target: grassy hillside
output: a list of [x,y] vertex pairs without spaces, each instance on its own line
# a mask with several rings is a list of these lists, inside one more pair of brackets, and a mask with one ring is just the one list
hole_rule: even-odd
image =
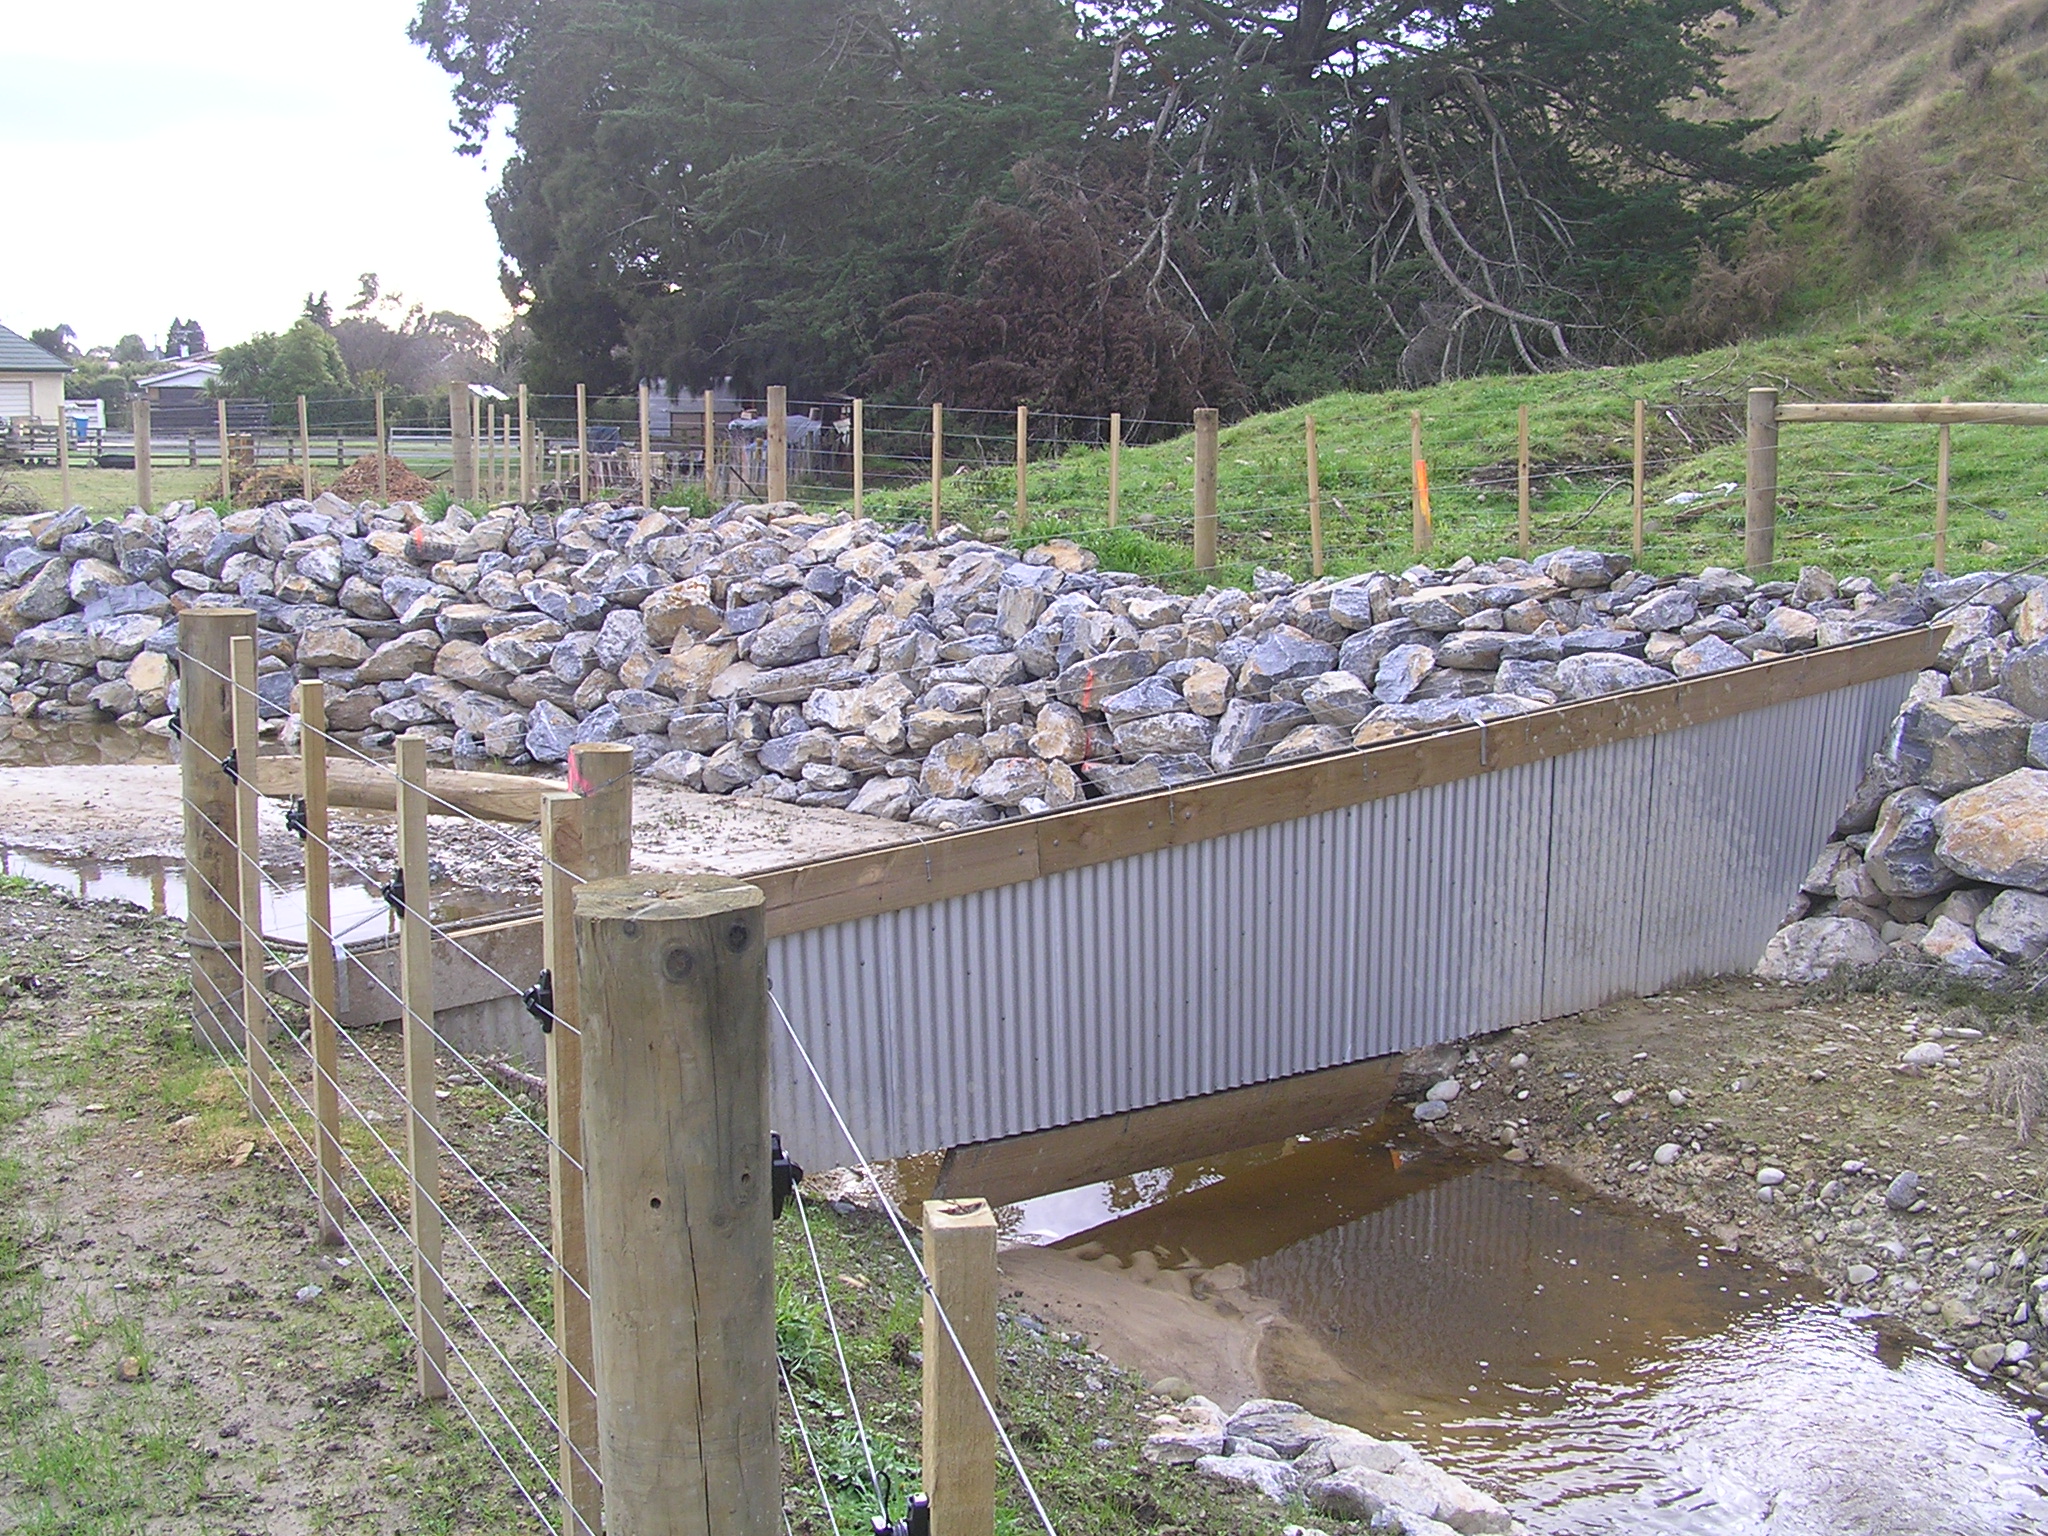
[[[1754,328],[1762,334],[1633,367],[1465,380],[1415,392],[1336,395],[1225,428],[1219,472],[1223,554],[1240,579],[1256,564],[1305,572],[1309,553],[1303,415],[1316,416],[1331,570],[1410,564],[1409,412],[1421,411],[1434,517],[1433,563],[1514,552],[1516,409],[1528,405],[1535,470],[1533,544],[1539,549],[1572,542],[1628,547],[1630,423],[1634,398],[1650,403],[1646,564],[1662,570],[1741,562],[1744,397],[1750,385],[1776,385],[1788,399],[2048,399],[2048,90],[2008,63],[1844,141],[1818,180],[1764,212],[1747,258],[1706,278],[1684,323],[1702,337]],[[1785,569],[1807,562],[1884,577],[1931,563],[1936,430],[1801,425],[1783,430],[1778,550]],[[1080,451],[1033,468],[1027,537],[1074,536],[1113,564],[1189,584],[1192,445],[1183,439],[1124,452],[1121,527],[1106,528],[1107,455]],[[2048,560],[2048,434],[2009,428],[1954,429],[1950,567]],[[946,515],[989,530],[1006,523],[1014,492],[1008,468],[948,481]],[[1786,20],[1882,9],[1876,0],[1819,0]],[[920,491],[877,500],[915,516],[926,504]]]

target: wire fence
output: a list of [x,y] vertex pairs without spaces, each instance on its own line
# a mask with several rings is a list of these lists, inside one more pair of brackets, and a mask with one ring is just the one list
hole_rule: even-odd
[[[266,867],[252,750],[257,739],[253,642],[238,639],[235,664],[223,670],[184,648],[179,659],[188,702],[217,686],[228,699],[233,751],[209,749],[203,724],[189,717],[181,734],[188,814],[232,857],[232,876],[187,858],[192,903],[208,898],[239,924],[234,989],[195,965],[196,1031],[241,1086],[251,1115],[319,1213],[324,1236],[342,1247],[412,1341],[422,1394],[447,1397],[503,1475],[506,1491],[538,1529],[592,1534],[602,1528],[595,1440],[572,1426],[573,1402],[597,1402],[603,1383],[563,1324],[570,1297],[586,1320],[592,1297],[553,1210],[584,1171],[581,1142],[559,1140],[545,1101],[553,1086],[481,1054],[447,1032],[431,1004],[360,965],[350,974],[382,992],[404,1021],[401,1031],[341,1027],[319,995],[311,961],[317,948],[365,942],[311,911],[304,949],[292,948],[241,915],[264,888],[280,896],[294,875],[277,873],[275,812]],[[915,1457],[880,1437],[848,1348],[802,1187],[793,1201],[800,1244],[781,1267],[779,1287],[827,1320],[837,1382],[775,1363],[784,1402],[785,1528],[822,1532],[901,1512],[890,1508]],[[382,867],[354,826],[329,826],[324,811],[302,798],[285,809],[283,838],[296,833],[308,885],[339,879],[382,887],[388,935],[416,932],[517,994],[561,1037],[580,1037],[572,1011],[534,993],[547,979],[506,975],[437,904],[433,890],[407,887],[402,871],[425,861],[403,832],[408,802],[455,820],[574,885],[589,875],[534,848],[528,831],[479,817],[449,793],[298,719],[301,766],[329,751],[388,775],[401,819],[398,870]],[[1058,1532],[1004,1423],[993,1386],[976,1370],[902,1217],[857,1143],[795,1024],[774,1000],[774,1014],[845,1140],[848,1156],[891,1228],[1004,1451],[1017,1499],[1048,1536]],[[234,812],[222,817],[193,785],[232,791]],[[850,1427],[858,1457],[850,1461],[824,1443]],[[285,1000],[275,981],[292,975],[308,1006]],[[208,947],[203,919],[192,940],[195,956]]]

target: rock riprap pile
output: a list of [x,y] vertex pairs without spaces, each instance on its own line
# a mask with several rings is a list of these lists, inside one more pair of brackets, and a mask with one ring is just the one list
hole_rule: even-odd
[[[259,690],[267,716],[288,715],[297,678],[325,680],[330,728],[373,748],[408,730],[454,758],[559,764],[576,741],[629,742],[641,772],[674,784],[957,827],[1427,731],[1731,668],[1765,657],[1868,638],[1926,622],[1973,585],[1965,581],[1891,588],[1808,569],[1797,581],[1758,582],[1724,569],[1662,580],[1591,549],[1300,583],[1280,573],[1190,597],[1096,565],[1095,556],[1063,540],[1018,553],[949,528],[941,536],[782,505],[734,505],[707,519],[616,505],[429,516],[410,502],[382,508],[325,495],[222,516],[188,505],[94,522],[75,510],[0,523],[0,710],[42,721],[114,721],[160,729],[175,705],[176,616],[193,605],[253,606],[260,625]],[[1973,624],[1990,616],[1960,675],[1988,674],[2005,638],[1997,601],[1969,601]]]
[[1874,756],[1830,840],[1807,875],[1789,922],[1771,940],[1758,974],[1787,983],[1817,980],[1836,969],[1896,960],[1939,967],[1962,979],[1996,983],[2014,966],[2031,967],[2048,955],[2048,580],[2034,576],[1978,577],[1955,579],[1939,590],[1966,599],[1942,613],[1952,628],[1935,667],[1919,674],[1882,750]]
[[1147,1460],[1166,1465],[1187,1465],[1211,1479],[1256,1490],[1281,1503],[1296,1497],[1321,1514],[1408,1536],[1481,1536],[1515,1529],[1510,1512],[1495,1499],[1432,1464],[1404,1442],[1383,1440],[1319,1417],[1291,1402],[1255,1398],[1228,1415],[1207,1398],[1193,1395],[1157,1417],[1144,1449]]

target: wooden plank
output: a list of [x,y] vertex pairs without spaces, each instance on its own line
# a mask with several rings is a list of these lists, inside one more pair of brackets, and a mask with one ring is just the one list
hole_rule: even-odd
[[1101,1180],[1273,1142],[1289,1136],[1375,1119],[1392,1095],[1401,1071],[1400,1056],[1385,1056],[1074,1124],[951,1149],[943,1160],[934,1197],[976,1192],[994,1204],[1007,1204]]
[[409,1221],[413,1250],[413,1316],[417,1389],[422,1399],[440,1399],[448,1395],[445,1281],[443,1267],[444,1223],[440,1200],[436,1049],[432,1029],[435,1011],[430,946],[431,893],[428,860],[428,803],[422,789],[425,773],[425,739],[408,732],[394,743],[403,794],[398,817],[398,855],[405,893],[405,914],[400,921],[400,947]]
[[342,1242],[341,1218],[345,1207],[341,1189],[342,1159],[338,1086],[337,978],[332,942],[331,903],[331,862],[329,857],[324,682],[312,678],[299,684],[303,777],[307,979],[318,1166],[317,1199],[321,1241],[332,1246]]
[[1873,679],[1915,671],[1933,662],[1945,630],[1922,629],[1422,737],[1081,806],[1055,813],[750,876],[768,895],[771,933],[781,935],[1025,881],[1048,874],[1341,808],[1532,761],[1701,723]]
[[1775,413],[1779,423],[1970,424],[2025,426],[2048,426],[2048,403],[2010,402],[1940,402],[1779,403]]
[[[429,769],[424,780],[430,814],[471,816],[487,820],[515,823],[537,823],[544,796],[565,791],[568,786],[560,780],[449,769]],[[396,780],[394,772],[378,764],[343,759],[329,764],[329,805],[354,810],[396,811]],[[302,770],[298,758],[266,757],[259,760],[256,781],[258,792],[266,797],[286,799],[299,795]]]
[[990,1413],[975,1385],[977,1377],[993,1398],[996,1377],[997,1225],[991,1206],[981,1198],[929,1199],[922,1203],[923,1259],[932,1286],[923,1303],[921,1405],[923,1491],[931,1502],[931,1536],[993,1536],[995,1517],[996,1438]]
[[152,476],[153,436],[150,419],[150,401],[144,392],[136,396],[131,403],[131,419],[133,428],[134,448],[133,454],[137,505],[145,512],[154,512]]
[[551,1216],[557,1419],[560,1432],[558,1471],[566,1531],[597,1532],[601,1527],[601,1491],[584,1172],[582,1014],[573,925],[573,893],[583,882],[625,876],[631,861],[632,748],[620,744],[580,744],[571,748],[571,779],[578,792],[546,797],[542,815],[543,952],[554,998],[553,1026],[545,1036]]
[[760,894],[741,880],[684,874],[592,883],[576,891],[574,920],[582,1007],[588,1228],[591,1263],[605,1531],[611,1536],[775,1536],[781,1526],[768,1102],[769,1044],[766,956]]

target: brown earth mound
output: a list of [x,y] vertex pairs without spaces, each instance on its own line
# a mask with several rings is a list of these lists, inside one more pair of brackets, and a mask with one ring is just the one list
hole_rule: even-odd
[[[360,457],[326,488],[351,502],[379,496],[378,472],[379,456],[371,452]],[[432,483],[411,470],[398,458],[386,458],[388,495],[391,500],[422,501],[434,488]]]

